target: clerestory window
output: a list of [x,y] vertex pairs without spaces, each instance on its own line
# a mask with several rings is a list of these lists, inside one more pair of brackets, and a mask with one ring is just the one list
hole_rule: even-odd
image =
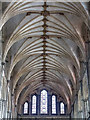
[[32,98],[32,114],[36,114],[36,95],[33,95]]
[[28,102],[25,102],[24,105],[24,114],[28,114],[28,109],[29,107]]
[[53,94],[51,96],[51,92],[50,94],[45,90],[43,90],[39,93],[41,94],[36,94],[36,93],[29,98],[31,98],[30,102],[29,100],[24,102],[23,107],[23,114],[26,115],[30,115],[28,114],[33,115],[65,115],[66,113],[66,106],[62,100],[61,102],[57,100],[57,95]]
[[60,114],[65,114],[65,106],[63,102],[61,102],[60,105]]
[[41,93],[41,100],[40,113],[43,114],[47,114],[48,113],[47,108],[48,110],[48,102],[47,98],[48,100],[47,95],[47,91],[46,90],[42,90]]
[[52,95],[52,114],[56,114],[56,96],[54,95]]

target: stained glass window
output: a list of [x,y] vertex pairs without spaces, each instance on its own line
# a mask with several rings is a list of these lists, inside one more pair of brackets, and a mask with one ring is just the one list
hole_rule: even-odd
[[61,114],[65,114],[65,106],[63,102],[61,102],[60,105],[60,110]]
[[54,94],[52,97],[52,114],[56,114],[56,96]]
[[36,114],[36,95],[33,95],[32,100],[32,114]]
[[40,112],[42,114],[47,114],[47,91],[46,90],[42,90],[41,93],[41,104],[40,109],[41,107]]
[[24,105],[24,114],[28,114],[28,102],[25,102]]

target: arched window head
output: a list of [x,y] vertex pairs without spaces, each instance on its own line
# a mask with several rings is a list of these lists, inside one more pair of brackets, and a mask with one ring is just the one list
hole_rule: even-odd
[[28,102],[25,102],[24,105],[24,114],[28,114],[28,106],[29,108]]
[[56,96],[54,94],[52,97],[52,114],[56,114]]
[[43,114],[47,114],[47,107],[48,103],[47,98],[47,91],[46,90],[42,90],[41,93],[41,100],[40,113]]
[[61,102],[60,105],[60,112],[61,114],[65,114],[65,106],[63,102]]
[[32,98],[32,114],[36,114],[36,95],[33,95]]

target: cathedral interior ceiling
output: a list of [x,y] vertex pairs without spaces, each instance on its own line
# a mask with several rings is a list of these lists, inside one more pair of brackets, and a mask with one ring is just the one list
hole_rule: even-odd
[[[87,10],[83,7],[82,3],[78,3],[48,2],[35,2],[34,0],[30,0],[30,2],[20,2],[24,0],[18,0],[18,2],[13,2],[9,3],[7,7],[3,13],[0,23],[0,29],[4,28],[3,29],[3,33],[5,37],[4,39],[3,60],[4,63],[8,56],[10,56],[10,59],[8,63],[9,64],[7,76],[7,80],[10,80],[12,85],[12,94],[15,94],[15,104],[17,104],[19,98],[20,99],[23,101],[24,99],[22,100],[22,95],[25,98],[28,94],[32,94],[36,89],[46,87],[50,88],[50,89],[55,91],[58,95],[62,97],[63,101],[68,104],[68,110],[70,110],[70,105],[72,105],[74,101],[75,97],[76,94],[79,88],[80,76],[80,72],[81,68],[80,64],[80,60],[85,61],[85,39],[83,39],[82,32],[82,25],[85,24],[86,28],[90,29],[88,25],[89,17]],[[77,49],[79,49],[81,59],[80,57],[79,59],[79,53],[78,55]],[[5,3],[2,4],[5,5]],[[75,73],[76,71],[77,75]]]

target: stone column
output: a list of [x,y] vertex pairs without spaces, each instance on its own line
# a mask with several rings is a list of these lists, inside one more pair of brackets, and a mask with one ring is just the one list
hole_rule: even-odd
[[15,105],[14,112],[14,118],[17,118],[17,105]]
[[83,99],[83,95],[82,88],[83,90],[82,82],[81,80],[81,85],[80,89],[78,93],[78,118],[84,118],[84,105],[82,99]]
[[11,94],[11,105],[12,115],[12,119],[14,116],[14,94]]
[[78,114],[78,96],[76,96],[76,99],[74,105],[74,118],[77,118]]
[[[30,96],[29,103],[29,115],[33,114],[32,113],[32,101],[31,103],[32,99],[32,96]],[[36,111],[37,109],[37,95],[36,97]]]
[[37,114],[40,115],[40,95],[37,95],[38,99],[37,97]]
[[90,112],[90,58],[87,63],[87,70],[88,82],[88,89],[89,95],[88,93],[89,105],[89,114]]
[[88,98],[86,103],[87,109],[87,118],[89,118],[89,103]]
[[89,96],[88,89],[88,84],[87,73],[87,69],[86,71],[83,78],[83,99],[82,99],[84,107],[83,109],[84,111],[84,116],[86,119],[88,115],[86,114],[89,112],[88,107],[90,107],[86,105],[88,100],[88,94]]
[[49,93],[48,98],[48,114],[51,115],[52,114],[52,110],[50,109],[52,108],[51,104],[52,106],[51,101],[51,95]]
[[70,117],[71,118],[69,119],[74,118],[74,103],[72,106]]
[[[2,61],[2,31],[0,31],[0,118],[1,120],[3,115],[2,114],[2,106],[3,108],[2,103],[2,63],[1,65]],[[0,18],[1,20],[2,12],[2,3],[0,1]]]
[[89,103],[88,102],[89,106],[89,115],[90,113],[90,30],[87,29],[87,34],[86,38],[87,36],[86,47],[86,65],[87,71],[88,85],[88,90],[89,94],[88,97],[89,101],[88,99]]
[[[3,42],[2,31],[0,31],[0,119],[5,118],[7,118],[7,102],[6,95],[7,89],[4,88],[6,88],[7,80],[6,82],[6,77],[4,73],[5,72],[4,68],[5,70],[5,63],[2,62],[2,44]],[[2,2],[0,2],[0,18],[1,20],[2,12]]]

